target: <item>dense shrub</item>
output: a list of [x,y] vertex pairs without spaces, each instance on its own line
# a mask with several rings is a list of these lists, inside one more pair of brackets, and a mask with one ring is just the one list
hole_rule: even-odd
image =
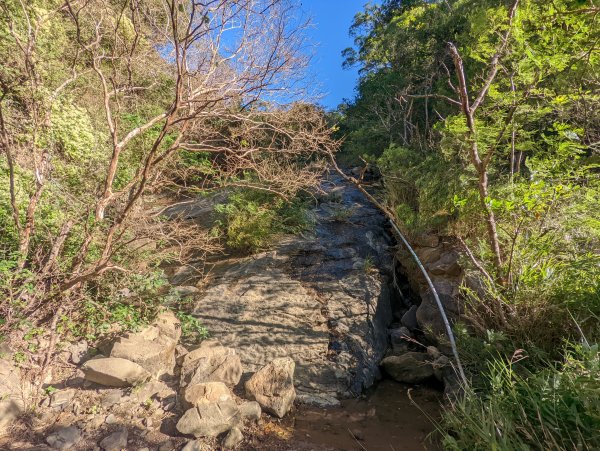
[[485,391],[468,390],[466,396],[450,405],[443,415],[443,445],[448,450],[565,450],[570,449],[591,450],[600,448],[600,358],[597,345],[591,346],[577,346],[567,351],[563,364],[548,363],[545,369],[533,371],[522,367],[518,357],[511,360],[499,359],[491,361],[483,378],[490,384]]
[[223,236],[228,246],[236,251],[249,252],[263,249],[273,242],[280,234],[297,233],[310,229],[314,224],[314,219],[309,212],[307,201],[299,196],[291,201],[287,201],[268,192],[252,190],[243,190],[232,194],[228,199],[227,203],[217,205],[215,209],[220,215],[214,232]]
[[[347,64],[358,64],[362,72],[355,99],[341,109],[340,128],[347,140],[344,149],[352,159],[362,145],[365,160],[379,167],[386,187],[387,201],[407,235],[429,233],[454,236],[470,280],[482,280],[481,289],[464,290],[466,304],[461,326],[456,328],[465,366],[473,385],[448,412],[441,427],[445,432],[444,445],[451,449],[598,449],[598,358],[595,347],[564,351],[564,342],[578,342],[584,334],[592,343],[600,340],[600,228],[598,209],[600,202],[599,142],[600,136],[600,66],[598,8],[577,0],[504,2],[495,0],[403,1],[387,0],[358,14],[352,27],[357,49],[346,50]],[[529,357],[517,365],[511,358],[518,349]],[[367,144],[369,130],[375,138]]]

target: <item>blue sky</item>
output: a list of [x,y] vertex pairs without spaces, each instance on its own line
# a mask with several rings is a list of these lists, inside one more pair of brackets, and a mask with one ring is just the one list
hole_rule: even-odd
[[335,109],[344,98],[354,98],[354,89],[358,76],[357,69],[346,70],[342,69],[342,58],[341,53],[343,49],[352,46],[353,41],[348,32],[350,26],[356,13],[362,10],[367,0],[301,0],[302,8],[304,12],[313,18],[314,27],[309,31],[311,40],[318,45],[316,49],[316,54],[312,62],[311,71],[319,82],[327,95],[320,102],[328,109]]

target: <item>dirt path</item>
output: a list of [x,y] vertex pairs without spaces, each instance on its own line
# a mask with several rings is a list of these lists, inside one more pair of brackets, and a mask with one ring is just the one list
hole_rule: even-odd
[[440,392],[426,387],[411,387],[385,379],[363,397],[344,400],[340,408],[321,409],[308,407],[300,409],[296,417],[293,442],[317,449],[329,449],[353,451],[358,450],[418,451],[439,449],[430,436],[435,429],[431,420],[438,420],[440,406]]

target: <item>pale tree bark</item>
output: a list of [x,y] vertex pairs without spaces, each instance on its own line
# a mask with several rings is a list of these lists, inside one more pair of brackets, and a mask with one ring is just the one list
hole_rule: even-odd
[[[476,121],[476,112],[478,108],[484,101],[491,85],[495,79],[499,69],[500,60],[507,48],[512,29],[512,25],[520,0],[515,0],[509,11],[507,30],[501,36],[499,45],[489,64],[488,72],[483,85],[476,97],[471,104],[463,61],[458,50],[454,44],[447,43],[453,59],[458,83],[456,90],[460,100],[460,107],[466,121],[470,160],[478,175],[478,188],[481,207],[485,215],[489,244],[494,256],[494,262],[498,275],[502,275],[503,258],[494,211],[489,202],[489,174],[488,169],[494,150],[490,149],[485,157],[481,156],[477,141],[478,135]],[[511,109],[507,125],[511,119],[516,109]]]

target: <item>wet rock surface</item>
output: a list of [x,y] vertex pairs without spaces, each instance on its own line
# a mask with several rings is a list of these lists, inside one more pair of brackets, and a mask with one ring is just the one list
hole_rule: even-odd
[[418,352],[408,352],[399,356],[390,356],[385,358],[381,364],[387,373],[395,380],[399,382],[412,384],[421,383],[434,376],[434,368],[427,354]]
[[323,185],[325,194],[313,212],[317,222],[315,230],[302,236],[286,237],[273,250],[245,258],[220,261],[210,272],[210,279],[195,300],[197,307],[194,314],[223,343],[236,349],[245,371],[254,372],[275,358],[290,357],[296,362],[295,381],[299,401],[320,405],[337,405],[340,398],[360,393],[373,384],[380,374],[378,365],[388,346],[387,327],[391,321],[390,283],[392,255],[389,250],[391,242],[386,230],[387,222],[381,212],[371,205],[361,192],[336,175],[330,175]]

